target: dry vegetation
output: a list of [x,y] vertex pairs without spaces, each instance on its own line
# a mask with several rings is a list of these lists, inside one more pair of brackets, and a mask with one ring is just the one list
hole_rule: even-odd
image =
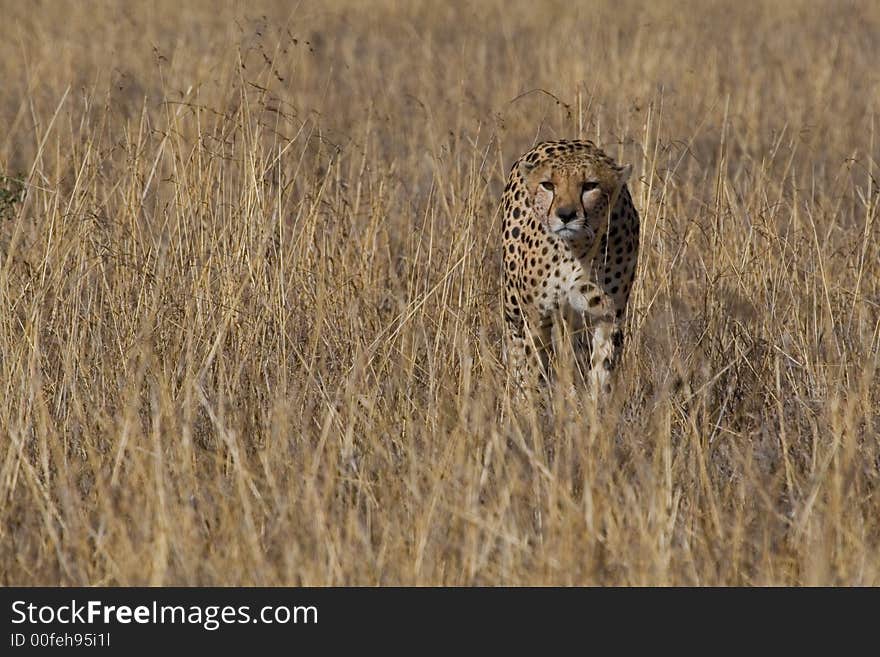
[[[878,225],[880,7],[875,3],[548,3],[278,2],[245,10],[235,4],[160,1],[147,3],[3,2],[4,38],[0,43],[0,400],[0,584],[565,584],[880,584],[880,251]],[[499,219],[496,206],[510,162],[539,138],[590,137],[636,169],[631,189],[643,219],[643,242],[619,393],[599,419],[559,395],[516,409],[500,362]]]

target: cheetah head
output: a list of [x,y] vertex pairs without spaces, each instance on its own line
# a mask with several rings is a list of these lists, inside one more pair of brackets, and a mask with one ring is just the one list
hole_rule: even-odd
[[632,165],[618,166],[609,161],[576,159],[570,160],[563,159],[533,162],[523,161],[519,170],[532,197],[534,212],[547,232],[565,240],[593,240],[597,235],[604,234],[609,218],[609,209],[613,208],[619,194],[631,174]]

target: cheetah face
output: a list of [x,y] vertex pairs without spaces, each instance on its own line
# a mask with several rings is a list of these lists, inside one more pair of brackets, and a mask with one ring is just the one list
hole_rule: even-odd
[[525,163],[520,167],[528,190],[531,194],[535,213],[543,226],[550,234],[566,240],[593,240],[596,236],[604,233],[609,217],[609,209],[613,207],[619,193],[628,180],[632,167],[628,165],[623,167],[596,165],[581,165],[575,166],[555,165],[552,161],[532,165]]

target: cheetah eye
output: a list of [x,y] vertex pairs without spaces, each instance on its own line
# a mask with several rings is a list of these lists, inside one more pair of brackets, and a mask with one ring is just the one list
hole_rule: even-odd
[[549,192],[553,192],[554,190],[554,186],[552,182],[548,181],[542,181],[541,183],[540,181],[540,186],[544,189]]
[[599,187],[599,183],[595,181],[589,181],[583,183],[582,188],[583,193],[585,193],[596,189]]

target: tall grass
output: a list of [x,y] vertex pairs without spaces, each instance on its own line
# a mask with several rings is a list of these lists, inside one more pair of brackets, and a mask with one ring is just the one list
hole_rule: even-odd
[[[6,36],[0,43],[0,396],[0,580],[3,584],[124,585],[526,584],[723,585],[880,584],[880,378],[880,255],[878,221],[880,11],[875,3],[591,3],[277,2],[244,11],[235,3],[2,2]],[[589,137],[635,168],[631,189],[643,220],[642,247],[618,392],[599,418],[587,418],[581,403],[550,389],[547,400],[518,405],[500,361],[500,194],[510,162],[540,138]]]

